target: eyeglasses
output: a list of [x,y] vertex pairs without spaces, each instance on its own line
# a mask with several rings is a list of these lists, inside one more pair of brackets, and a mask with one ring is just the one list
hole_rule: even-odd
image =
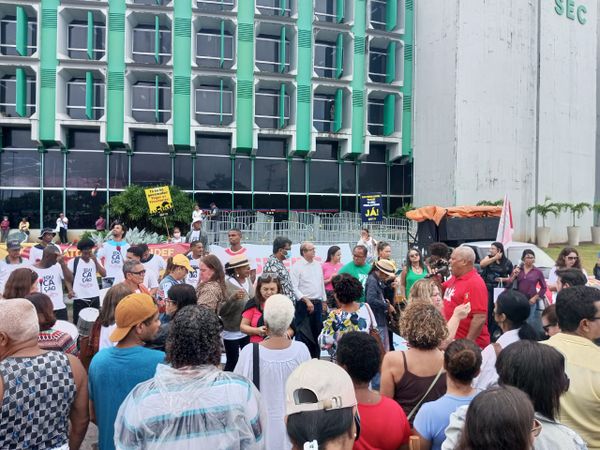
[[558,325],[555,323],[552,324],[549,324],[542,326],[543,330],[547,333],[548,333],[550,328]]
[[420,255],[418,253],[414,253],[409,255],[410,258],[417,257]]
[[594,318],[588,320],[593,321],[600,320],[600,317],[592,317]]
[[576,256],[568,256],[567,259],[570,260],[576,260],[580,257]]
[[131,274],[140,275],[144,275],[146,272],[146,270],[140,270],[142,271],[134,272],[130,272]]
[[540,421],[534,418],[533,427],[531,430],[531,434],[532,433],[534,437],[538,437],[540,434],[542,429],[542,425]]

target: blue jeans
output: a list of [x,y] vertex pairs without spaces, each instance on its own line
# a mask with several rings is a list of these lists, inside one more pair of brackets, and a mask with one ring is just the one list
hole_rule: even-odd
[[[384,351],[388,352],[389,348],[389,337],[388,330],[387,326],[378,326],[377,328],[383,345]],[[371,381],[371,388],[374,390],[380,390],[381,374],[380,370],[374,377]],[[383,354],[382,357],[383,359]]]

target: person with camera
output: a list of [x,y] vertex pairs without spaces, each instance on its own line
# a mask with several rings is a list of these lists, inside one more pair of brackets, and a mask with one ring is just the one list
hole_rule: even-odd
[[499,242],[495,242],[491,244],[489,252],[487,256],[481,260],[480,265],[482,269],[481,275],[486,285],[488,292],[488,330],[493,339],[494,335],[502,333],[500,328],[494,319],[494,289],[498,287],[505,287],[511,276],[513,269],[513,263],[506,257],[503,244]]

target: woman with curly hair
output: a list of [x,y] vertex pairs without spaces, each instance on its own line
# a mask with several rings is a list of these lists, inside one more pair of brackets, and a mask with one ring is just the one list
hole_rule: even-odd
[[441,314],[432,304],[423,302],[413,302],[405,309],[400,323],[402,335],[408,342],[409,350],[389,352],[384,356],[381,372],[381,393],[386,396],[397,401],[406,413],[411,424],[422,403],[436,400],[446,393],[446,378],[443,374],[443,368],[444,354],[439,348],[448,335],[446,322]]
[[332,279],[333,291],[333,295],[337,303],[338,308],[331,311],[323,324],[323,329],[319,337],[319,341],[321,348],[327,350],[332,359],[336,357],[337,343],[344,334],[352,331],[356,331],[368,333],[371,327],[377,327],[377,324],[368,304],[366,303],[359,303],[363,290],[362,284],[355,278],[351,275],[346,273],[337,275]]
[[208,308],[216,313],[219,309],[221,305],[227,298],[227,289],[225,283],[225,275],[223,266],[218,258],[214,255],[209,254],[203,257],[199,266],[199,281],[196,289],[198,304]]
[[547,284],[548,290],[555,292],[557,291],[557,270],[566,269],[572,268],[581,270],[587,278],[587,272],[583,269],[581,259],[577,250],[572,247],[565,247],[560,252],[556,260],[555,265],[550,271]]
[[137,385],[122,403],[115,422],[114,440],[117,448],[140,448],[147,446],[154,448],[200,448],[205,449],[238,448],[255,449],[264,448],[266,415],[258,396],[258,392],[249,380],[236,374],[219,369],[221,353],[221,326],[218,316],[211,310],[194,304],[180,309],[172,321],[166,344],[166,361],[170,364],[159,364],[153,378]]

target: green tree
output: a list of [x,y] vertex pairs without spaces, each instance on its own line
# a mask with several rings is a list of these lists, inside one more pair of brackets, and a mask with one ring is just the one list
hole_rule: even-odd
[[130,228],[136,227],[140,229],[144,229],[162,234],[166,234],[165,223],[165,218],[170,231],[175,226],[182,227],[186,230],[191,220],[191,213],[193,209],[194,202],[191,196],[183,192],[177,186],[170,186],[170,191],[173,204],[173,211],[167,216],[163,217],[150,215],[143,186],[131,185],[124,191],[110,199],[110,206],[105,204],[105,208],[109,210],[111,219],[118,219],[122,221]]
[[542,225],[545,229],[546,225],[546,218],[551,214],[557,217],[561,210],[561,205],[557,203],[550,202],[550,198],[546,196],[544,203],[535,205],[526,209],[526,213],[529,217],[534,212],[542,218]]
[[568,212],[572,215],[572,226],[575,227],[576,225],[576,219],[580,218],[585,212],[592,209],[592,205],[586,202],[581,202],[579,203],[559,203],[558,205],[560,209]]

